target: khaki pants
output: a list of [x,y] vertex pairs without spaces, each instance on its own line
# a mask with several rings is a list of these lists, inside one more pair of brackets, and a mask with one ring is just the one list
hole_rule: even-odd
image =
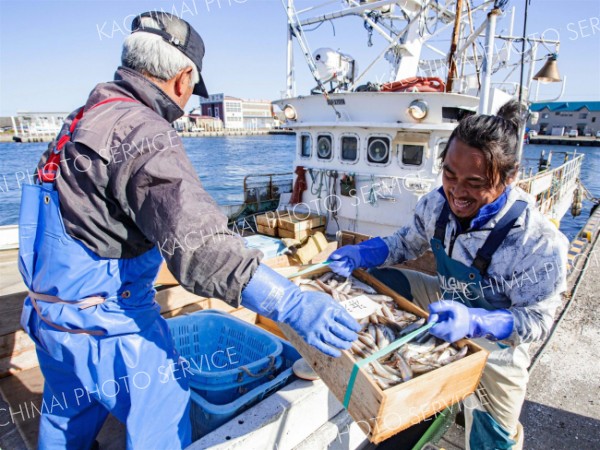
[[[526,388],[529,376],[527,369],[530,363],[528,352],[529,344],[522,344],[515,347],[510,347],[481,338],[472,340],[490,352],[486,366],[476,392],[464,400],[465,422],[466,429],[465,437],[467,450],[493,450],[500,448],[523,449],[523,429],[519,421],[520,412],[525,399]],[[413,302],[423,309],[428,311],[428,305],[441,299],[438,278],[410,270],[390,268],[381,270],[397,270],[408,279]],[[495,432],[488,433],[490,423],[480,420],[484,416],[480,413],[488,413],[501,428],[497,435],[504,434],[514,441],[513,445],[503,446],[494,440]],[[377,270],[373,275],[377,276]]]

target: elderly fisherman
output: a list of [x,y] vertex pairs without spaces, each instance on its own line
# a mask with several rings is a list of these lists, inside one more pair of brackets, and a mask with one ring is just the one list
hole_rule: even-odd
[[[330,356],[339,356],[339,349],[348,349],[361,326],[325,293],[305,292],[261,263],[262,253],[245,248],[242,239],[227,230],[227,219],[203,188],[171,123],[184,114],[183,108],[192,94],[208,96],[201,74],[204,45],[200,36],[188,23],[167,13],[149,12],[136,17],[123,47],[122,66],[116,72],[114,81],[96,85],[83,107],[70,114],[57,138],[40,160],[38,183],[23,187],[20,221],[19,269],[29,290],[20,322],[35,342],[45,382],[39,440],[40,448],[89,449],[109,412],[127,426],[127,448],[146,449],[182,448],[190,444],[189,389],[165,320],[160,315],[153,284],[163,259],[183,287],[199,295],[220,298],[235,306],[241,305],[293,327],[306,341]],[[172,368],[173,376],[164,376],[165,368]]]

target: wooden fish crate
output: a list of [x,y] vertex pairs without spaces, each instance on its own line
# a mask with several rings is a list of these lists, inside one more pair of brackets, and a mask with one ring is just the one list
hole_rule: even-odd
[[295,232],[321,227],[326,225],[326,220],[325,216],[310,214],[306,216],[293,214],[280,215],[277,222],[279,229]]
[[305,238],[313,235],[319,232],[325,233],[325,226],[321,226],[319,227],[294,231],[287,230],[283,228],[279,228],[277,232],[279,237],[286,238],[295,239],[301,241]]
[[258,215],[255,218],[257,229],[259,233],[274,237],[278,236],[277,228],[278,230],[278,214],[274,213],[269,212],[269,213]]
[[[458,347],[469,346],[469,354],[461,359],[385,390],[380,388],[364,368],[360,368],[356,377],[348,409],[349,413],[359,426],[368,436],[370,441],[376,444],[462,400],[475,391],[487,360],[488,352],[469,340],[464,339],[456,343]],[[339,401],[343,403],[350,376],[356,360],[355,355],[345,350],[340,358],[330,358],[307,344],[286,324],[277,324],[285,336],[311,365],[320,376]],[[380,293],[392,297],[402,309],[425,318],[427,313],[364,271],[356,270],[354,276],[372,287]],[[321,274],[325,271],[320,269],[317,273]]]
[[257,225],[261,225],[262,226],[276,229],[279,215],[279,212],[269,212],[264,214],[256,215],[255,220]]
[[278,231],[276,225],[275,227],[271,227],[258,224],[257,225],[257,231],[261,234],[262,234],[274,237],[278,237]]

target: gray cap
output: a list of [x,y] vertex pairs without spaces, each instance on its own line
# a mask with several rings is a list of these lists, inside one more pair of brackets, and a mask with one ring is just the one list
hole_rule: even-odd
[[[161,36],[164,40],[178,49],[188,57],[196,65],[199,75],[199,81],[194,87],[193,94],[208,98],[208,93],[201,74],[202,66],[202,60],[205,53],[205,49],[203,41],[199,34],[185,21],[174,15],[165,12],[157,11],[149,11],[141,14],[134,18],[132,24],[132,33],[137,32],[146,32],[155,34]],[[150,17],[158,24],[158,28],[142,25],[141,18]]]

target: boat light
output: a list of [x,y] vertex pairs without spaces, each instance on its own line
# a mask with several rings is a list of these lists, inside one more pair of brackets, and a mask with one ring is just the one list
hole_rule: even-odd
[[408,112],[410,116],[414,119],[419,121],[424,119],[428,113],[428,108],[427,103],[421,100],[415,100],[410,103],[408,108]]
[[536,73],[533,79],[542,82],[558,82],[562,81],[558,70],[557,61],[557,53],[549,54],[547,60],[543,67]]
[[288,104],[283,108],[284,116],[285,116],[287,120],[296,120],[297,116],[296,110],[295,109],[292,105]]

